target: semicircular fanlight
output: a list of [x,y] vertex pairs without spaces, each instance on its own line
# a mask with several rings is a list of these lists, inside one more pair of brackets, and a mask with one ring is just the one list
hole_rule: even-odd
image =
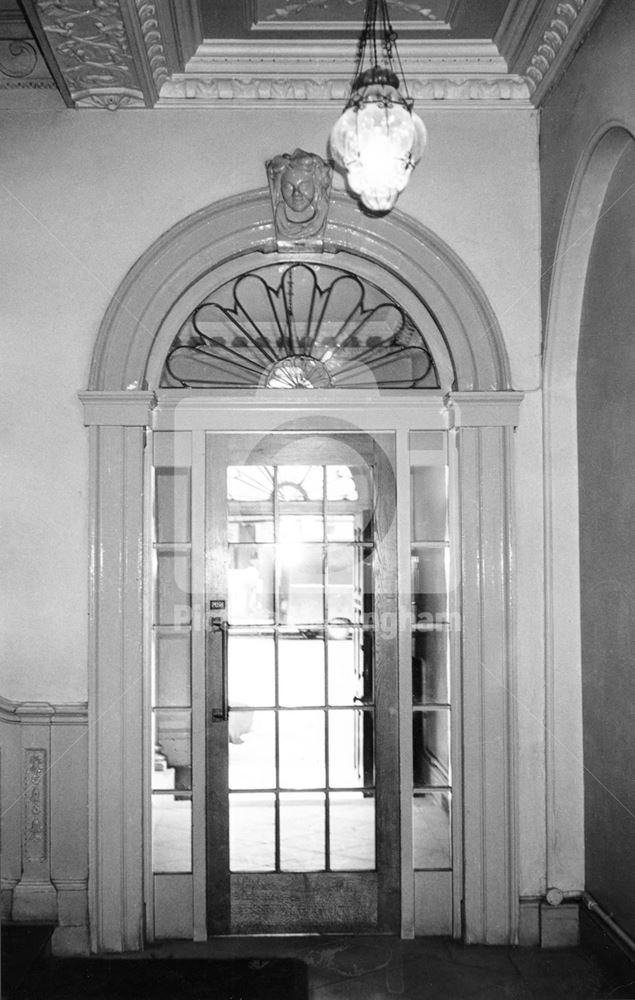
[[[436,366],[424,336],[406,312],[384,292],[358,276],[329,265],[298,263],[270,265],[250,272],[221,286],[195,309],[183,325],[168,352],[161,381],[162,387],[182,387],[226,390],[255,388],[439,388]],[[428,323],[438,333],[434,318],[428,313]]]

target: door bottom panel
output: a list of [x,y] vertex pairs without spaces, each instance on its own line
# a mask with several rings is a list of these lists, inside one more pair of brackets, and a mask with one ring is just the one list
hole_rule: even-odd
[[231,932],[242,934],[274,933],[351,932],[362,933],[376,931],[378,924],[377,890],[378,882],[376,873],[321,873],[231,874]]

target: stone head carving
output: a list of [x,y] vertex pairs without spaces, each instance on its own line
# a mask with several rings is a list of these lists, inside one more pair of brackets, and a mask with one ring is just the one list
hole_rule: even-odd
[[327,218],[332,175],[332,167],[318,155],[297,148],[293,154],[280,154],[267,162],[266,167],[272,201],[277,242],[286,247],[295,246],[320,246]]

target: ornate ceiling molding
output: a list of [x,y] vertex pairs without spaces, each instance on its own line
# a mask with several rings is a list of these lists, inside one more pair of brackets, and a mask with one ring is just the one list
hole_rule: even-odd
[[[349,95],[352,69],[355,61],[355,45],[349,40],[315,41],[204,41],[188,62],[183,73],[174,73],[161,89],[158,106],[185,106],[193,103],[211,105],[225,101],[290,103],[296,101],[317,103],[344,102]],[[526,80],[507,72],[506,64],[492,43],[468,40],[440,41],[436,39],[423,42],[407,41],[400,45],[400,54],[411,95],[419,101],[498,102],[502,100],[528,102],[529,92]]]
[[505,56],[512,71],[521,75],[527,82],[533,104],[539,106],[549,91],[556,85],[606,0],[523,0],[515,0],[510,5],[495,40],[501,52]]
[[[227,75],[199,77],[187,75],[174,75],[163,85],[157,107],[184,107],[196,102],[197,106],[210,106],[229,101],[245,104],[268,102],[283,104],[299,101],[315,103],[344,102],[348,96],[350,81],[336,80],[320,77],[231,76]],[[410,81],[409,90],[418,103],[446,101],[472,103],[476,102],[497,104],[501,101],[528,104],[529,91],[526,81],[518,77],[479,76],[475,77],[437,77]]]
[[55,85],[43,59],[33,36],[24,20],[19,13],[0,12],[0,89],[54,89]]
[[194,49],[191,40],[196,33],[191,27],[194,0],[180,0],[180,25],[186,44],[186,52],[180,51],[170,9],[160,6],[160,0],[24,0],[24,9],[34,35],[62,95],[69,106],[114,108],[123,107],[152,107],[156,102],[160,89],[175,68],[182,68],[185,57]]
[[[202,40],[198,0],[21,0],[31,31],[22,23],[22,35],[8,35],[0,18],[0,88],[21,86],[40,87],[56,84],[68,106],[93,108],[213,106],[230,101],[242,106],[265,102],[283,105],[299,101],[323,105],[347,100],[356,47],[355,38],[313,36],[304,41],[287,37]],[[511,0],[494,41],[441,37],[415,38],[406,34],[400,42],[400,54],[410,91],[419,102],[492,105],[539,106],[566,67],[605,0]]]

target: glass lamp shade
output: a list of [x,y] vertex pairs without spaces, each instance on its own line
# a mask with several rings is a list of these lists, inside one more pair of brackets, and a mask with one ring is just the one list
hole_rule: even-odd
[[425,127],[420,118],[409,110],[396,88],[383,84],[363,88],[359,98],[346,108],[333,127],[330,138],[331,153],[336,163],[346,171],[350,188],[372,212],[389,212],[408,182],[411,172],[423,153],[427,137]]

